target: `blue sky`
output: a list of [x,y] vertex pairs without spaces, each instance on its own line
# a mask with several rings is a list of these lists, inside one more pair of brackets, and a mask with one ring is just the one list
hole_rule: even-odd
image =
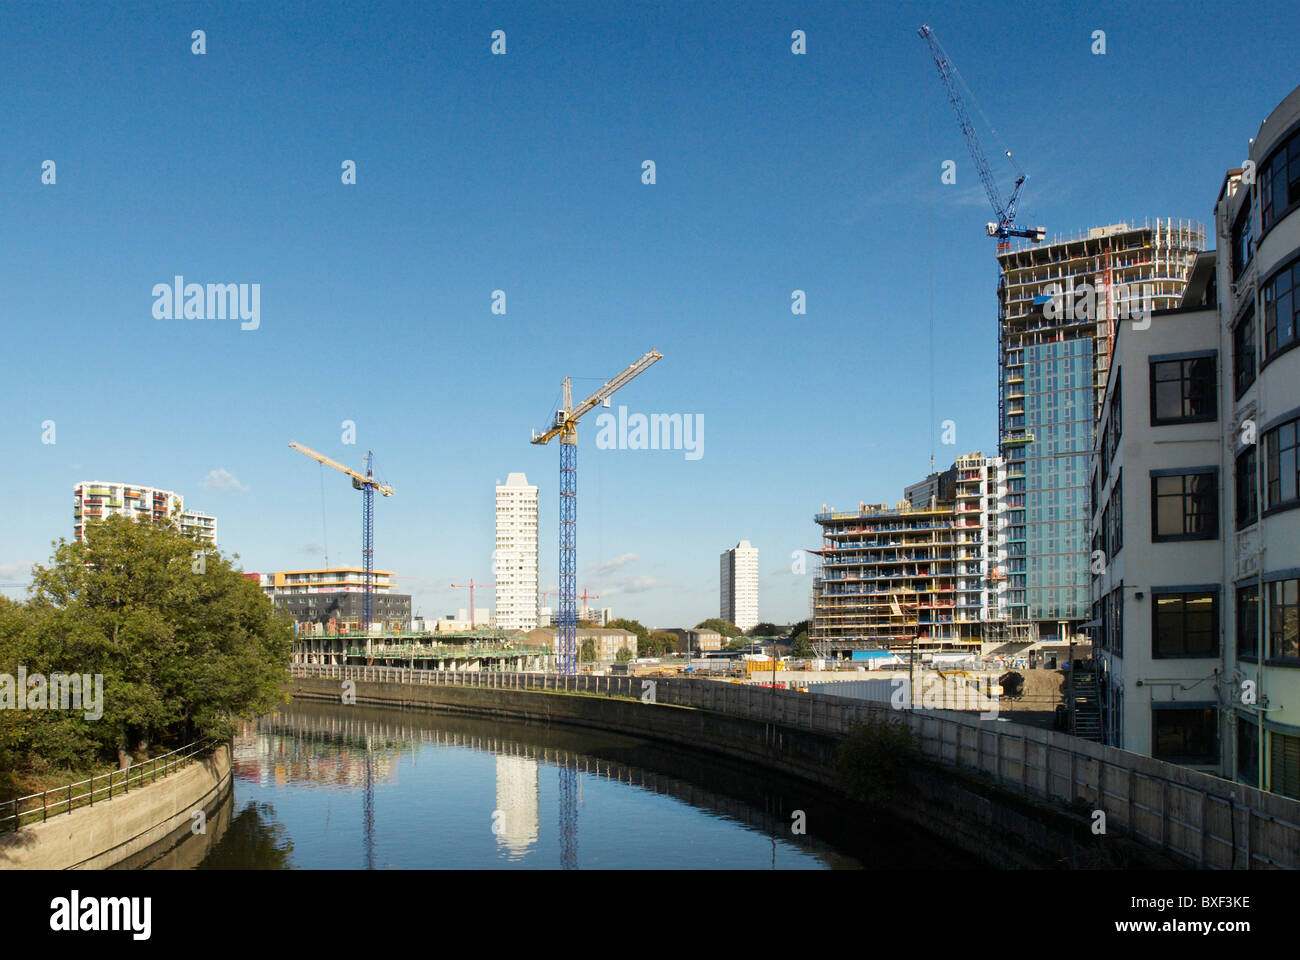
[[[543,588],[556,586],[558,449],[529,445],[530,430],[548,425],[565,374],[579,397],[653,347],[665,358],[614,398],[633,412],[702,415],[704,452],[596,449],[594,421],[579,429],[579,583],[621,614],[666,627],[717,615],[718,553],[744,537],[760,549],[760,615],[779,622],[807,617],[810,574],[791,573],[791,552],[818,544],[814,512],[900,498],[903,485],[971,450],[996,448],[996,270],[980,184],[917,26],[930,22],[998,133],[974,117],[1005,193],[1014,173],[1000,158],[1004,141],[1028,174],[1020,220],[1062,233],[1125,219],[1176,216],[1208,222],[1224,170],[1241,162],[1262,118],[1300,81],[1292,5],[1264,2],[1228,17],[1214,4],[463,3],[0,5],[0,84],[7,108],[0,182],[8,229],[0,276],[6,332],[0,439],[21,492],[0,516],[0,582],[20,581],[71,528],[72,486],[79,480],[114,480],[172,488],[220,521],[221,545],[249,570],[291,569],[360,558],[360,497],[342,476],[322,469],[287,446],[292,439],[358,467],[367,447],[398,494],[376,504],[376,566],[397,570],[418,611],[435,616],[468,604],[451,582],[491,581],[494,484],[517,470],[541,486]],[[154,318],[152,288],[180,274],[193,283],[260,283],[260,328],[245,332],[235,320]],[[936,447],[942,419],[956,420],[957,444]],[[507,55],[489,54],[492,30],[506,30]],[[945,159],[957,161],[957,185],[939,183]],[[807,55],[791,54],[792,30],[807,32]],[[790,313],[794,289],[807,291],[807,315]],[[341,444],[342,420],[356,421],[357,445]],[[341,184],[342,161],[356,161],[357,184]],[[205,30],[207,53],[191,54],[192,30]],[[1106,55],[1091,54],[1093,30],[1106,31]],[[56,184],[40,183],[44,160],[56,161]],[[641,183],[642,161],[655,161],[657,183]],[[496,289],[506,291],[506,315],[491,314]],[[56,422],[56,443],[41,443],[45,420]]]

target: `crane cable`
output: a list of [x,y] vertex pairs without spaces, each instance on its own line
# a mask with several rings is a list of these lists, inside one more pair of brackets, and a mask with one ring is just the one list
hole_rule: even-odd
[[320,474],[321,507],[322,511],[322,527],[323,545],[325,560],[325,567],[329,569],[328,552],[328,541],[326,523],[326,517],[323,464],[318,462]]
[[[930,373],[929,396],[929,419],[930,469],[932,473],[935,468],[935,445],[934,440],[935,418],[935,366],[934,313],[934,259],[933,236],[934,198],[934,186],[932,178],[927,193],[928,206],[926,219],[927,231],[929,319],[928,325]],[[926,127],[927,141],[926,158],[933,158],[933,151],[931,139],[932,117],[932,109],[931,98],[926,98],[927,108],[927,123]]]

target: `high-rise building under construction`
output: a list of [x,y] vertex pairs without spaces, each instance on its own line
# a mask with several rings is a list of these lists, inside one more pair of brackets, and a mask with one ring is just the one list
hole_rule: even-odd
[[1190,221],[1155,219],[1137,225],[1122,223],[1093,229],[1072,238],[1023,246],[999,253],[999,416],[1008,495],[1017,506],[1006,513],[1007,605],[1010,620],[1035,625],[1043,638],[1072,629],[1089,616],[1089,463],[1117,322],[1131,322],[1140,330],[1151,311],[1177,307],[1198,254],[1205,246],[1205,226]]

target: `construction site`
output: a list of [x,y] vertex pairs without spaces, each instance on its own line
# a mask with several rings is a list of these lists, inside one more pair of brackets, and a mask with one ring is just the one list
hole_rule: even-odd
[[950,483],[943,483],[928,503],[861,504],[856,512],[838,513],[826,508],[814,518],[821,527],[820,567],[814,578],[809,638],[818,655],[829,659],[849,659],[855,651],[884,650],[901,653],[963,652],[977,656],[1018,637],[1028,643],[1025,628],[1011,621],[1006,598],[1004,515],[1015,501],[1008,495],[1002,459],[975,452],[956,460]]
[[1092,229],[1075,237],[999,250],[999,416],[1009,492],[1019,504],[1008,513],[1006,537],[1013,555],[1008,567],[1008,602],[1013,619],[1035,622],[1039,635],[1067,636],[1090,616],[1088,514],[1091,456],[1119,320],[1147,323],[1152,312],[1178,306],[1205,236],[1205,226],[1191,221],[1158,219],[1135,225],[1121,223]]

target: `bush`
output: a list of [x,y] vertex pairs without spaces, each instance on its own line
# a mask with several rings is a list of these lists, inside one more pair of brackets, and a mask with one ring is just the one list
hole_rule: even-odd
[[896,787],[902,780],[909,762],[915,754],[915,739],[909,727],[901,719],[869,723],[856,727],[839,748],[835,764],[837,785],[856,800],[872,805],[881,805],[891,798]]

